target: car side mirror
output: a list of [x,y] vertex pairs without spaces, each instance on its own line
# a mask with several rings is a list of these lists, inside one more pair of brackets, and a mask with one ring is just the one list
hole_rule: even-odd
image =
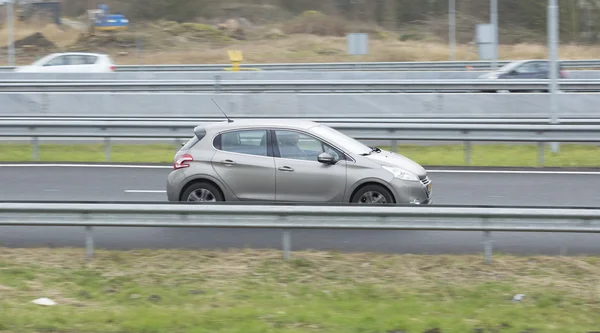
[[322,153],[318,155],[318,162],[326,164],[333,164],[337,163],[336,159],[331,155],[327,153]]

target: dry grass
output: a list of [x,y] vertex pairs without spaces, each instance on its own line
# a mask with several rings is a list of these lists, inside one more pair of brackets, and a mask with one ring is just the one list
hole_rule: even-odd
[[[478,328],[480,332],[525,332],[532,329],[542,332],[587,332],[600,326],[600,260],[596,257],[520,257],[496,255],[492,265],[485,265],[481,256],[354,254],[306,251],[293,253],[291,262],[283,262],[281,252],[272,250],[186,251],[168,250],[98,251],[91,262],[85,264],[82,249],[0,249],[0,332],[76,332],[93,327],[96,332],[286,332],[424,332],[436,328],[443,332],[468,332]],[[58,302],[57,307],[43,308],[28,303],[37,297],[48,297]],[[511,303],[511,297],[517,293],[527,294],[523,303]]]
[[[77,30],[66,28],[62,30],[52,23],[42,22],[38,24],[32,23],[25,23],[15,20],[14,39],[16,41],[38,32],[42,33],[47,39],[51,41],[59,47],[65,47],[72,44],[77,40],[79,33]],[[0,44],[2,47],[6,47],[8,42],[9,32],[8,28],[3,27],[0,30]]]
[[[223,43],[181,42],[172,47],[153,49],[142,49],[139,56],[135,48],[123,49],[89,49],[93,52],[106,52],[112,55],[118,64],[184,64],[207,63],[228,63],[227,51],[234,49],[243,51],[245,63],[308,62],[371,61],[375,62],[390,61],[446,61],[449,57],[448,45],[433,38],[422,41],[400,41],[396,35],[382,32],[371,38],[369,54],[364,56],[347,56],[345,37],[321,36],[309,34],[298,34],[288,35],[278,38],[262,38],[261,35],[267,35],[268,29],[259,29],[258,35],[249,40],[243,41],[235,40]],[[64,32],[52,24],[36,25],[17,22],[15,41],[36,32],[41,32],[62,50],[66,50],[76,41],[79,34],[76,30],[67,28]],[[528,44],[518,44],[516,45],[501,45],[500,50],[500,59],[547,58],[546,45]],[[600,58],[600,49],[594,46],[570,45],[560,45],[560,59],[593,59]],[[456,47],[456,60],[478,60],[477,47],[463,44]],[[17,64],[22,65],[27,64],[39,56],[38,54],[27,53],[18,55]],[[7,30],[3,28],[0,32],[0,40],[7,41]],[[297,29],[311,28],[303,26]]]
[[[245,63],[307,62],[354,62],[363,61],[374,62],[397,61],[447,61],[449,58],[447,45],[441,43],[429,42],[389,40],[371,40],[369,54],[364,56],[351,56],[346,54],[346,39],[338,37],[322,37],[311,35],[294,35],[281,39],[243,42],[239,41],[222,46],[188,45],[185,50],[156,51],[150,52],[142,51],[141,62],[145,64],[185,64],[208,63],[228,63],[227,50],[235,49],[243,51]],[[500,59],[518,59],[547,58],[545,45],[521,44],[519,45],[504,45],[500,47]],[[570,59],[595,59],[600,58],[600,49],[594,46],[562,45],[560,49],[560,58],[565,60]],[[456,49],[456,60],[478,60],[477,48],[467,45],[459,45]],[[134,49],[124,56],[119,56],[117,52],[112,52],[116,62],[120,64],[139,64],[138,56]]]

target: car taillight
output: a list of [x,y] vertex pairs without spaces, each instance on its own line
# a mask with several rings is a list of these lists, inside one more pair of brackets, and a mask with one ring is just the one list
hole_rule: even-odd
[[174,170],[180,169],[182,168],[186,168],[190,166],[187,162],[193,161],[193,157],[189,154],[183,154],[183,155],[176,157],[176,158],[173,165]]
[[567,77],[567,73],[565,71],[561,70],[560,72],[561,76],[566,78]]
[[116,66],[112,65],[109,67],[111,71],[115,71],[116,70]]

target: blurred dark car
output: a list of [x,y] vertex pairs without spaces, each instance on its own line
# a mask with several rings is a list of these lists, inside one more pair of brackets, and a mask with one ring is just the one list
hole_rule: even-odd
[[[477,78],[482,79],[492,80],[499,79],[507,79],[511,80],[518,79],[549,79],[550,74],[549,71],[549,60],[522,60],[509,63],[494,71],[482,75]],[[559,62],[558,77],[559,79],[563,79],[567,78],[567,74],[566,74]],[[488,91],[492,93],[496,91]]]

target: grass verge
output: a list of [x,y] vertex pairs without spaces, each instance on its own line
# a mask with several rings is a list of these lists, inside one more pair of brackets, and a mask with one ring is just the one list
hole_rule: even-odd
[[[533,167],[538,166],[538,146],[521,144],[516,145],[487,144],[472,146],[471,161],[470,166],[482,166]],[[112,144],[111,149],[111,162],[171,163],[178,147],[174,144]],[[418,145],[399,145],[397,151],[423,165],[448,166],[466,166],[464,155],[464,145],[455,145],[426,146]],[[105,150],[103,144],[41,144],[39,152],[39,160],[46,162],[105,162]],[[546,148],[544,166],[553,167],[600,167],[600,147],[593,145],[574,145],[562,144],[559,153],[555,154]],[[0,144],[0,162],[24,162],[33,161],[33,153],[32,146],[28,144]],[[388,150],[390,147],[381,147]]]
[[[600,257],[519,257],[496,255],[492,265],[484,264],[481,256],[425,256],[369,254],[344,254],[325,252],[295,252],[290,262],[284,262],[279,251],[232,250],[224,252],[184,251],[98,251],[92,262],[84,263],[82,249],[0,249],[0,332],[151,332],[155,333],[220,332],[295,332],[386,333],[397,332],[460,333],[469,332],[582,332],[591,332],[600,328]],[[52,307],[41,307],[30,302],[38,297],[49,297],[58,303]],[[521,293],[526,295],[524,302],[512,302],[512,296]]]
[[[310,35],[292,35],[281,39],[270,40],[235,41],[222,46],[209,44],[201,44],[190,46],[183,50],[179,50],[174,47],[167,50],[160,50],[144,51],[140,58],[134,51],[126,55],[119,55],[119,50],[109,51],[118,64],[141,64],[194,64],[203,63],[222,64],[229,63],[226,51],[234,49],[242,51],[244,56],[244,63],[353,62],[434,61],[448,61],[448,46],[445,42],[400,41],[391,39],[378,40],[371,39],[369,43],[369,54],[360,56],[347,55],[347,40],[343,37],[326,37]],[[500,45],[499,50],[500,60],[537,59],[547,57],[547,50],[545,44],[516,44],[514,45]],[[576,45],[561,45],[560,52],[560,59],[596,59],[600,57],[600,50],[594,46]],[[477,48],[469,45],[459,44],[456,48],[456,59],[460,61],[479,60]]]

